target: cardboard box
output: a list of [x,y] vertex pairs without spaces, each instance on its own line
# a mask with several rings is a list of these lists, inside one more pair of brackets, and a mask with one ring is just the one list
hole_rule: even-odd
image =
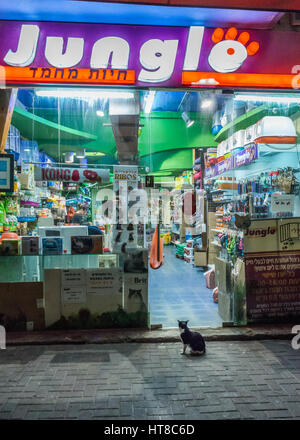
[[42,238],[42,251],[43,255],[58,255],[63,253],[63,239],[59,237],[50,237],[46,238]]
[[20,239],[3,239],[0,248],[0,252],[2,256],[14,256],[21,255],[21,243]]
[[103,252],[103,237],[100,235],[92,235],[90,236],[72,236],[71,239],[71,253],[74,254],[102,254]]
[[10,282],[6,283],[0,283],[0,309],[6,324],[6,331],[26,331],[27,329],[40,330],[45,329],[44,301],[43,300],[43,282]]
[[184,260],[188,263],[193,263],[194,261],[194,257],[189,255],[184,254],[186,255],[184,255]]
[[207,251],[197,251],[199,252],[194,252],[194,265],[197,266],[207,266]]
[[22,244],[22,255],[39,255],[39,241],[40,237],[36,236],[23,236],[22,238],[21,236]]

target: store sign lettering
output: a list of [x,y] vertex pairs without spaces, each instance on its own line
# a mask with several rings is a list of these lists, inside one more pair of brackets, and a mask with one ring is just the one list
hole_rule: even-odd
[[257,159],[258,157],[258,151],[257,146],[256,144],[252,144],[244,148],[244,150],[234,155],[234,167],[238,167],[249,163]]
[[71,180],[71,171],[68,169],[48,168],[42,168],[42,180],[47,180],[60,181],[62,180],[67,182]]
[[119,84],[135,84],[135,72],[132,70],[97,69],[58,68],[32,67],[11,67],[7,66],[4,67],[6,80],[9,82],[23,82],[56,83],[85,83],[96,84],[100,83]]
[[66,168],[44,167],[35,167],[35,181],[52,181],[75,182],[89,182],[108,183],[110,175],[109,169],[91,169],[79,168],[81,169],[73,168]]
[[215,166],[211,166],[205,170],[205,177],[208,178],[214,177],[222,174],[234,168],[250,163],[258,158],[258,149],[256,144],[252,144],[246,147],[245,147],[243,151],[237,153],[216,164]]
[[263,237],[263,238],[270,234],[270,235],[274,235],[276,232],[276,228],[272,227],[268,227],[267,229],[254,229],[256,230],[247,229],[244,234],[246,236],[252,237],[250,236],[258,237]]
[[115,179],[118,180],[136,180],[136,177],[138,177],[134,174],[117,174],[116,172],[115,177]]
[[[162,82],[168,80],[173,73],[178,47],[179,40],[171,40],[149,39],[140,47],[139,60],[142,67],[139,73],[138,80],[142,82]],[[124,38],[113,36],[98,39],[93,44],[89,62],[91,69],[108,69],[110,60],[111,69],[123,70],[127,71],[130,54],[130,47],[128,42]],[[85,43],[85,39],[77,37],[69,37],[47,36],[45,46],[44,54],[45,58],[50,65],[59,69],[72,68],[77,65],[82,61],[84,55]],[[22,24],[17,49],[16,51],[9,49],[4,58],[4,62],[9,66],[22,67],[29,66],[34,62],[40,36],[40,29],[39,25],[26,25]],[[201,46],[201,41],[194,41],[188,42],[188,46],[186,54],[186,60],[191,57],[191,53],[198,49],[194,47],[195,43]]]
[[114,180],[115,182],[120,180],[124,181],[128,181],[137,182],[138,178],[138,170],[136,166],[125,166],[115,165],[114,168]]
[[[0,63],[4,68],[7,82],[15,83],[19,82],[38,83],[48,82],[75,83],[95,83],[100,82],[143,85],[147,84],[167,86],[235,86],[292,87],[293,69],[296,59],[300,58],[300,34],[293,32],[274,32],[265,30],[245,31],[234,28],[224,29],[206,28],[202,26],[181,27],[159,26],[143,26],[108,24],[64,23],[45,22],[23,23],[16,21],[0,21]],[[284,62],[278,63],[278,53],[285,53]]]
[[216,166],[217,170],[217,174],[221,174],[233,168],[234,166],[233,160],[233,156],[229,156],[231,157],[227,158],[223,161],[219,162]]

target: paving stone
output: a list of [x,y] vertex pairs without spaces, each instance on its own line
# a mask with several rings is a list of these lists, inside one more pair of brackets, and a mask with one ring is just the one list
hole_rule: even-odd
[[291,419],[292,415],[291,415],[290,411],[286,410],[273,410],[271,411],[266,411],[266,416],[270,419]]
[[75,419],[132,420],[141,418],[149,420],[224,419],[295,419],[300,418],[300,367],[299,356],[291,352],[289,341],[275,341],[209,342],[207,356],[200,359],[179,356],[180,344],[175,343],[161,344],[115,344],[111,346],[89,344],[68,346],[67,350],[76,352],[93,352],[97,356],[108,352],[111,359],[110,365],[101,362],[101,367],[93,362],[56,364],[50,363],[56,355],[65,351],[63,346],[52,346],[39,351],[33,346],[9,347],[15,363],[0,366],[0,419]]

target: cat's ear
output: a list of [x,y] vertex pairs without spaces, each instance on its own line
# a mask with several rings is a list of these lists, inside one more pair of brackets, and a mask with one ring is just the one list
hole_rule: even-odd
[[186,325],[189,321],[188,319],[186,322]]

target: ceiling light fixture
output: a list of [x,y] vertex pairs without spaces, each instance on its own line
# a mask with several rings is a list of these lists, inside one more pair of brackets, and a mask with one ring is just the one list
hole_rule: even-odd
[[188,128],[191,127],[194,123],[195,121],[190,119],[190,118],[186,112],[182,112],[182,115],[181,113],[182,118],[186,124],[187,129]]
[[282,103],[296,103],[300,104],[300,96],[291,96],[285,95],[287,96],[277,95],[269,95],[249,94],[236,94],[234,98],[235,100],[242,101],[261,102]]
[[155,95],[155,91],[150,91],[145,97],[144,99],[145,103],[144,113],[147,114],[149,114],[151,111],[154,100]]
[[60,98],[58,97],[67,98],[74,98],[90,100],[91,99],[95,100],[98,99],[130,99],[134,98],[134,93],[132,92],[107,91],[103,91],[87,90],[88,89],[80,90],[68,89],[52,90],[48,90],[42,89],[35,92],[37,96],[46,97],[53,97]]
[[206,99],[202,101],[201,106],[202,109],[207,109],[211,107],[213,103],[214,102],[210,99]]

